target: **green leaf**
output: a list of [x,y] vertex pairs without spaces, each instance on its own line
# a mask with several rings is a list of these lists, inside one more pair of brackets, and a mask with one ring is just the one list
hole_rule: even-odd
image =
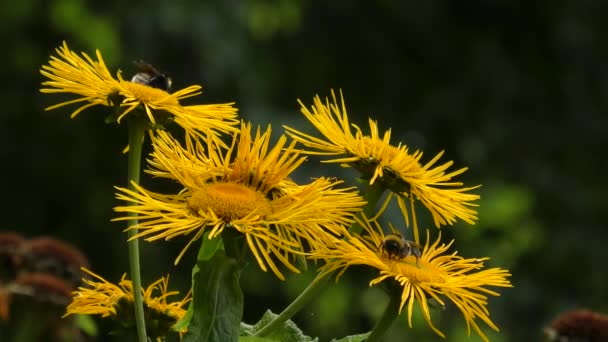
[[225,342],[238,341],[239,335],[239,326],[243,312],[243,294],[239,285],[240,268],[236,260],[225,255],[223,251],[217,251],[210,260],[199,259],[193,271],[193,288],[192,317],[183,341],[200,342]]
[[[308,342],[318,342],[317,338],[312,338],[303,334],[303,333],[292,320],[288,320],[280,327],[267,336],[264,336],[264,340],[259,341],[279,341]],[[273,313],[269,310],[267,310],[261,319],[256,324],[252,325],[241,323],[241,334],[244,335],[251,336],[275,319],[278,315]],[[250,340],[254,342],[258,340]]]
[[189,325],[192,318],[193,312],[193,307],[192,302],[190,302],[188,308],[185,315],[174,325],[173,324],[172,330],[179,332],[180,331],[185,328]]
[[[222,249],[223,247],[222,239],[218,238],[210,239],[212,240],[207,239],[208,233],[207,231],[203,236],[201,246],[199,249],[197,257],[197,261],[205,261],[209,260],[214,256],[217,251]],[[192,318],[193,312],[193,301],[191,301],[189,305],[186,313],[182,319],[177,322],[172,328],[175,331],[180,331],[189,325]],[[194,283],[194,279],[196,274],[198,273],[200,269],[197,262],[193,268],[192,273],[192,283]]]
[[90,315],[86,315],[77,314],[75,317],[76,324],[80,329],[88,335],[91,336],[97,336],[98,334],[98,329],[96,324],[92,317]]
[[197,257],[197,261],[203,261],[210,260],[215,254],[219,250],[223,247],[222,239],[218,237],[210,240],[208,238],[208,231],[203,236],[201,246],[198,253]]
[[362,334],[347,336],[340,339],[333,339],[329,342],[363,342],[369,337],[370,333],[370,332]]
[[277,340],[262,337],[248,336],[240,336],[239,338],[239,342],[276,342]]

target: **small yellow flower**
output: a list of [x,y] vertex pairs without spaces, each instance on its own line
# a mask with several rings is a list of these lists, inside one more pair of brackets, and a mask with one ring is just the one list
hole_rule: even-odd
[[233,103],[206,105],[184,106],[179,102],[187,98],[201,94],[201,86],[195,85],[179,90],[173,93],[143,84],[124,80],[120,72],[117,73],[117,80],[113,77],[104,62],[100,52],[96,50],[97,62],[89,57],[86,53],[82,53],[82,57],[69,49],[65,41],[62,47],[56,49],[57,56],[52,56],[47,65],[42,66],[41,74],[50,80],[41,83],[46,87],[40,90],[44,93],[68,93],[78,95],[76,99],[60,103],[46,108],[50,110],[77,103],[83,104],[71,114],[72,119],[87,108],[98,105],[111,107],[118,106],[120,110],[116,118],[118,124],[127,115],[142,106],[151,125],[162,124],[169,120],[173,120],[188,131],[206,135],[208,130],[223,132],[233,132],[238,121]]
[[390,143],[391,133],[390,128],[381,137],[376,122],[369,119],[370,135],[365,135],[358,126],[349,122],[344,100],[341,93],[341,105],[337,100],[332,90],[332,103],[327,98],[324,104],[318,95],[310,111],[300,100],[302,113],[318,130],[326,139],[319,138],[303,133],[293,128],[285,127],[291,137],[312,150],[304,151],[309,154],[337,156],[324,162],[340,163],[355,168],[369,179],[370,184],[379,181],[392,191],[385,203],[385,207],[395,193],[403,214],[408,227],[409,218],[406,199],[408,199],[413,223],[415,241],[419,242],[417,222],[414,209],[414,201],[419,200],[431,213],[436,227],[455,223],[457,217],[472,225],[477,218],[477,213],[472,207],[479,196],[468,192],[479,186],[461,188],[463,183],[452,181],[453,178],[465,172],[468,168],[463,168],[449,172],[445,171],[454,163],[450,161],[439,165],[435,165],[443,154],[443,151],[423,165],[421,161],[423,153],[418,150],[412,153],[407,146],[402,144],[394,145]]
[[[99,315],[103,317],[117,316],[121,322],[133,322],[133,306],[134,298],[132,281],[126,279],[126,273],[121,279],[117,286],[83,267],[85,272],[97,280],[82,278],[86,286],[79,287],[77,291],[73,292],[74,296],[72,301],[67,307],[65,316],[72,314]],[[168,302],[166,298],[179,294],[179,291],[168,291],[169,276],[161,278],[150,285],[146,289],[142,289],[145,313],[146,317],[157,322],[164,322],[167,329],[183,318],[186,312],[184,307],[191,299],[191,293],[188,293],[180,302]],[[151,331],[151,335],[164,335],[163,331]],[[148,327],[149,331],[154,327]],[[160,328],[164,326],[159,323]]]
[[[262,270],[267,271],[267,265],[280,279],[284,279],[274,260],[278,260],[293,272],[299,272],[289,259],[290,254],[304,251],[303,240],[311,244],[322,243],[324,228],[338,235],[353,221],[353,216],[365,203],[353,189],[333,189],[341,182],[324,178],[317,179],[306,185],[299,185],[287,178],[305,159],[294,150],[295,142],[286,147],[287,137],[281,136],[274,147],[270,146],[271,127],[262,133],[259,128],[253,137],[250,124],[242,124],[240,132],[234,134],[232,144],[228,149],[222,148],[215,140],[207,138],[204,142],[187,135],[185,148],[165,132],[158,132],[152,139],[154,150],[149,161],[151,168],[148,172],[153,175],[178,181],[184,188],[179,193],[167,195],[153,192],[135,184],[136,191],[119,188],[118,199],[133,203],[131,205],[115,207],[115,211],[136,214],[139,220],[138,225],[128,228],[139,230],[137,237],[145,237],[148,242],[163,239],[168,240],[181,235],[195,234],[177,258],[177,263],[189,245],[208,232],[209,239],[219,236],[225,229],[234,229],[245,236],[247,244]],[[115,220],[128,220],[129,215]]]
[[413,305],[417,303],[427,323],[438,335],[445,337],[443,333],[433,326],[429,309],[428,299],[432,298],[444,307],[445,297],[452,302],[461,312],[467,324],[469,335],[471,326],[485,342],[487,339],[476,322],[476,317],[498,332],[497,326],[491,321],[487,305],[487,295],[499,296],[497,292],[488,289],[488,287],[512,287],[507,279],[510,275],[507,270],[496,268],[481,270],[488,258],[472,259],[465,259],[453,253],[446,254],[453,242],[440,245],[440,237],[431,245],[428,236],[418,261],[414,255],[401,259],[391,257],[381,250],[380,246],[385,237],[379,224],[375,221],[366,220],[358,222],[363,226],[366,233],[365,239],[358,235],[354,236],[347,233],[344,239],[328,238],[333,241],[326,247],[313,251],[310,257],[314,259],[326,259],[327,263],[321,270],[324,275],[340,270],[338,279],[349,266],[358,265],[366,265],[379,270],[380,274],[369,283],[371,287],[387,279],[394,279],[401,288],[400,314],[406,307],[409,327],[412,327],[412,319]]

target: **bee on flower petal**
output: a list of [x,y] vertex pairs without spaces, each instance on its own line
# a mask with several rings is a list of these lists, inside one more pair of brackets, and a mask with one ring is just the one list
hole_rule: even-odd
[[391,260],[402,260],[412,255],[416,258],[416,264],[419,268],[420,264],[421,250],[422,246],[412,241],[404,239],[400,234],[393,233],[385,235],[385,236],[379,247],[379,249],[384,256]]
[[160,89],[164,91],[169,92],[172,82],[170,78],[160,72],[152,65],[141,60],[134,62],[138,70],[131,80],[131,82],[146,85],[155,88]]

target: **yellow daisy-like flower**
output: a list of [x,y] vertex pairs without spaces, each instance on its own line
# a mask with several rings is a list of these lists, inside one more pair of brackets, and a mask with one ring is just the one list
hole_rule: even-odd
[[[77,291],[73,292],[74,298],[67,308],[65,316],[72,314],[99,315],[103,317],[118,316],[121,322],[133,322],[133,306],[134,298],[132,281],[126,279],[126,273],[117,285],[112,283],[94,273],[84,268],[82,269],[96,280],[82,278],[86,286],[79,287]],[[159,323],[160,331],[153,331],[156,326],[149,326],[150,333],[155,336],[162,335],[185,315],[186,311],[185,306],[191,299],[191,293],[188,293],[180,302],[168,302],[166,298],[179,294],[179,291],[168,291],[168,284],[169,276],[161,278],[150,285],[146,289],[142,289],[146,321]]]
[[310,111],[300,102],[302,112],[326,139],[322,139],[301,132],[291,127],[285,127],[291,137],[312,150],[304,152],[309,154],[337,156],[336,158],[324,161],[345,164],[355,168],[370,179],[370,184],[379,181],[392,191],[384,205],[388,205],[393,193],[397,195],[398,203],[409,227],[409,218],[406,199],[408,200],[413,222],[415,241],[419,242],[417,223],[414,208],[414,200],[419,200],[431,213],[436,226],[452,224],[459,218],[470,224],[474,224],[477,213],[472,207],[479,196],[468,192],[479,186],[460,188],[464,184],[451,180],[468,169],[464,168],[445,173],[454,162],[450,161],[439,165],[435,165],[443,154],[442,151],[423,166],[420,161],[423,155],[421,151],[410,152],[408,146],[400,144],[394,145],[390,143],[391,133],[389,128],[381,138],[376,121],[369,119],[370,135],[365,135],[359,127],[349,122],[342,93],[340,106],[332,90],[332,103],[328,98],[324,104],[318,95]]
[[[365,203],[353,189],[333,189],[342,182],[324,178],[317,179],[306,185],[299,185],[287,178],[305,159],[295,149],[295,141],[286,147],[287,137],[281,136],[274,147],[270,146],[271,128],[262,133],[259,128],[253,137],[250,124],[243,123],[239,132],[234,134],[231,146],[227,149],[221,147],[215,140],[207,138],[205,142],[191,136],[186,137],[185,147],[164,132],[160,132],[152,139],[154,150],[149,161],[152,169],[147,171],[153,175],[178,181],[185,188],[177,194],[162,194],[153,192],[135,184],[136,191],[119,188],[118,199],[133,203],[131,205],[115,207],[115,212],[136,213],[139,223],[129,229],[138,229],[137,237],[145,237],[147,241],[168,240],[181,235],[195,234],[177,258],[177,263],[189,245],[208,232],[208,239],[216,237],[226,229],[234,229],[245,236],[248,245],[262,270],[267,271],[267,266],[281,279],[285,279],[275,264],[275,258],[293,272],[299,272],[290,260],[290,255],[304,251],[304,241],[311,245],[323,242],[325,229],[339,236],[353,220],[353,216]],[[115,220],[128,220],[129,215]]]
[[446,297],[461,311],[467,324],[469,335],[471,326],[484,341],[489,341],[476,322],[476,317],[498,332],[497,326],[492,322],[487,306],[487,295],[498,296],[497,292],[488,289],[488,287],[513,287],[507,279],[510,275],[507,270],[496,268],[481,270],[488,258],[468,259],[457,256],[456,252],[446,254],[453,241],[448,244],[440,244],[440,237],[431,245],[428,236],[419,258],[412,254],[401,259],[388,254],[380,247],[385,238],[380,225],[375,221],[366,220],[358,222],[364,227],[367,234],[364,238],[347,234],[344,239],[328,238],[333,240],[329,247],[313,251],[310,257],[314,259],[326,259],[327,263],[322,269],[322,274],[326,275],[339,270],[338,279],[349,266],[358,265],[367,265],[380,271],[380,275],[369,283],[371,287],[387,279],[394,279],[402,289],[399,310],[400,314],[406,307],[409,326],[412,327],[412,315],[414,304],[418,304],[428,325],[440,336],[446,336],[432,324],[428,301],[431,297],[444,306]]
[[147,118],[151,124],[162,124],[167,120],[173,120],[188,131],[200,134],[208,130],[212,132],[232,132],[236,130],[234,126],[238,123],[236,111],[232,103],[205,105],[184,106],[180,104],[181,100],[201,94],[201,86],[195,85],[170,93],[161,89],[137,82],[125,81],[118,71],[116,80],[111,74],[103,60],[100,52],[96,50],[97,62],[85,53],[81,56],[70,50],[65,42],[62,47],[56,49],[57,56],[52,56],[47,65],[42,66],[41,74],[50,80],[41,83],[46,87],[40,90],[44,93],[65,93],[76,94],[78,98],[48,107],[47,111],[72,104],[81,103],[82,105],[71,114],[72,119],[86,109],[93,106],[99,105],[111,107],[117,106],[121,109],[116,119],[118,123],[127,115],[140,106],[144,108]]

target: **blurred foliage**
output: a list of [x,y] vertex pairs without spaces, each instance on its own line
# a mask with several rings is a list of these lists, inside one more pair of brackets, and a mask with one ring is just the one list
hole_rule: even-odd
[[[99,48],[111,70],[132,74],[132,61],[143,58],[173,77],[175,88],[202,83],[208,102],[237,101],[242,117],[264,126],[271,121],[278,135],[281,124],[305,127],[296,99],[309,103],[316,92],[325,97],[331,87],[343,89],[352,121],[364,126],[369,115],[378,120],[382,129],[392,128],[393,139],[424,150],[427,158],[445,148],[446,158],[471,169],[460,178],[467,184],[481,184],[480,221],[474,228],[458,226],[442,230],[445,239],[456,238],[455,250],[465,257],[490,257],[489,265],[510,268],[514,287],[491,301],[492,316],[502,332],[489,334],[494,341],[539,339],[542,327],[563,310],[582,307],[608,313],[608,275],[605,270],[608,210],[606,172],[608,75],[605,14],[608,3],[592,1],[389,1],[369,2],[279,0],[146,2],[64,0],[0,2],[0,35],[2,42],[1,128],[4,230],[16,230],[27,236],[48,234],[71,242],[86,251],[96,272],[115,280],[127,269],[124,227],[112,221],[113,185],[125,184],[127,159],[120,152],[126,143],[126,129],[103,124],[104,112],[91,110],[70,121],[68,110],[43,111],[59,99],[39,93],[40,67],[63,39],[73,48],[92,54]],[[323,340],[368,331],[382,312],[377,307],[385,298],[380,291],[368,288],[369,274],[353,270],[294,318],[306,334]],[[269,309],[279,313],[315,275],[310,271],[279,284],[271,275],[245,270],[242,281],[245,294],[245,321],[254,323]],[[172,263],[185,241],[177,240],[171,243],[143,244],[143,283],[171,271],[174,285],[187,289],[195,256],[190,252],[176,269]],[[410,330],[404,317],[392,326],[387,341],[436,339],[419,315]],[[454,307],[432,313],[450,340],[460,340],[467,330]],[[314,158],[295,177],[318,176],[333,168],[321,169]]]

